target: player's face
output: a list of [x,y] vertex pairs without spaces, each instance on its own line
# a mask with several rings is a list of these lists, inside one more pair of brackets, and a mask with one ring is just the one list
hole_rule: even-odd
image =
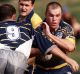
[[21,12],[19,12],[21,16],[25,17],[25,16],[29,15],[29,13],[33,10],[34,6],[34,4],[31,4],[33,3],[29,0],[29,1],[20,0],[19,3],[19,11]]
[[49,9],[46,13],[46,18],[47,22],[51,29],[55,30],[56,29],[59,27],[59,24],[61,20],[62,16],[62,12],[60,7],[55,8],[57,9],[52,9],[50,6]]

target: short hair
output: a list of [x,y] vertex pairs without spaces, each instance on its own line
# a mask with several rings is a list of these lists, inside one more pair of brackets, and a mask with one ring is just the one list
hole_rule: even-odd
[[[23,1],[31,1],[33,5],[35,2],[35,0],[21,0]],[[19,1],[20,1],[20,0],[19,0]]]
[[8,18],[8,17],[12,17],[15,13],[16,15],[16,10],[14,6],[10,4],[4,4],[0,6],[0,21],[2,21]]
[[63,12],[63,10],[61,4],[57,2],[52,2],[48,3],[48,4],[46,8],[46,13],[51,5],[52,9],[57,9],[55,8],[60,7],[62,12]]

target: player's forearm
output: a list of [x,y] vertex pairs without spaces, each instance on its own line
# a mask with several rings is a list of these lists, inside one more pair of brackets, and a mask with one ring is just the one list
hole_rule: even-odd
[[50,51],[50,53],[61,58],[66,62],[72,66],[72,62],[73,64],[74,62],[75,61],[70,58],[62,51],[57,47],[56,47]]
[[67,55],[63,52],[57,47],[56,47],[50,51],[50,53],[59,57],[66,61],[66,60],[68,57],[69,56],[65,56]]
[[38,55],[41,53],[39,49],[37,48],[31,48],[31,51],[30,58]]
[[48,36],[51,40],[52,38],[53,43],[54,42],[60,47],[67,50],[68,51],[73,51],[75,47],[75,45],[70,42],[70,41],[66,39],[62,39],[58,37],[51,34],[48,34]]
[[51,49],[50,53],[57,56],[61,58],[70,65],[73,71],[77,71],[79,68],[79,67],[78,63],[74,60],[70,58],[57,47],[53,48],[55,49]]

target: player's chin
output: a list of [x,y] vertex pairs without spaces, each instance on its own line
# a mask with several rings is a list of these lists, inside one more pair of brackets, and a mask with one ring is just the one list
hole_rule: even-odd
[[22,16],[26,16],[27,15],[26,12],[21,12],[20,15]]
[[56,29],[58,27],[56,25],[52,25],[51,28]]

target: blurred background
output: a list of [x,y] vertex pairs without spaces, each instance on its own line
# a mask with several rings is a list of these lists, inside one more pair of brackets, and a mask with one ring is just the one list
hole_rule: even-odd
[[[35,4],[35,12],[39,14],[43,20],[45,16],[44,12],[45,14],[45,10],[47,3],[52,1],[56,1],[60,3],[62,3],[60,4],[64,7],[67,7],[67,11],[71,12],[75,17],[76,15],[76,17],[80,24],[80,0],[34,0],[36,1]],[[74,52],[69,54],[70,57],[76,60],[79,64],[80,66],[80,39],[78,39],[76,43],[76,50]],[[18,14],[18,0],[0,0],[0,4],[6,3],[10,3],[10,4],[14,5],[17,10],[17,16]],[[78,73],[74,73],[76,74],[80,74],[80,72],[76,72]]]

